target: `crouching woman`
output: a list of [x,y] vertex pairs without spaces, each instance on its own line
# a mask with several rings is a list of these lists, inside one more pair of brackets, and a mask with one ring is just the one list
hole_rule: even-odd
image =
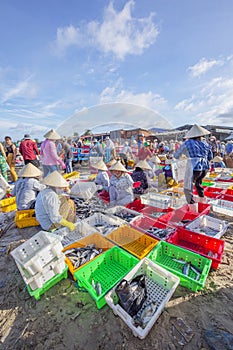
[[129,174],[128,175],[127,170],[119,161],[109,168],[110,172],[111,170],[112,175],[110,178],[109,194],[110,198],[110,206],[120,205],[124,206],[130,203],[134,200],[133,187],[133,180]]
[[54,171],[46,177],[44,178],[43,182],[46,186],[46,188],[40,192],[36,199],[35,210],[36,218],[44,230],[50,231],[57,228],[64,226],[68,227],[71,232],[76,228],[74,224],[76,220],[76,210],[75,203],[66,195],[63,194],[69,191],[68,184],[58,171]]

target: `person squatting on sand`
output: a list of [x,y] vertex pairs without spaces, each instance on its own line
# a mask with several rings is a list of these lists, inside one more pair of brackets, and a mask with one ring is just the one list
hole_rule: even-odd
[[35,209],[36,218],[44,230],[50,231],[57,228],[64,226],[68,227],[70,231],[75,230],[76,214],[76,209],[75,204],[69,197],[65,192],[69,192],[68,185],[66,181],[58,171],[54,171],[43,179],[43,183],[47,187],[39,193],[36,200]]
[[210,132],[202,127],[195,124],[187,133],[185,137],[186,140],[174,154],[174,158],[179,159],[183,153],[187,158],[187,162],[184,180],[184,192],[186,199],[187,203],[191,204],[195,203],[193,196],[193,184],[194,182],[199,198],[200,196],[200,201],[203,201],[204,195],[204,190],[202,186],[201,186],[203,178],[205,177],[210,167],[210,162],[213,158],[213,156],[210,145],[202,141],[202,137],[206,135],[210,134]]
[[39,181],[39,179],[42,175],[42,172],[36,167],[33,164],[29,163],[25,165],[19,173],[19,178],[11,192],[11,196],[16,196],[16,202],[18,210],[22,210],[33,209],[35,205],[36,198],[39,192],[45,188],[46,186]]
[[101,160],[96,163],[92,164],[94,165],[92,166],[98,170],[98,173],[94,181],[97,186],[98,190],[103,190],[102,189],[108,192],[109,190],[109,186],[110,182],[109,181],[109,177],[108,172],[107,174],[108,169],[106,165],[103,160]]
[[134,200],[133,187],[133,180],[129,174],[127,173],[127,169],[122,165],[120,161],[118,161],[108,169],[112,172],[112,176],[110,178],[109,194],[110,198],[110,206],[121,205],[126,205],[130,203]]

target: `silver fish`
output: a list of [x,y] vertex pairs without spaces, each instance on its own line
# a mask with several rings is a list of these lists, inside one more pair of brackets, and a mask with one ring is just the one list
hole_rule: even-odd
[[182,273],[187,276],[189,275],[190,264],[188,263],[186,263],[183,268]]
[[173,258],[172,259],[172,260],[180,264],[186,264],[186,261],[184,260]]

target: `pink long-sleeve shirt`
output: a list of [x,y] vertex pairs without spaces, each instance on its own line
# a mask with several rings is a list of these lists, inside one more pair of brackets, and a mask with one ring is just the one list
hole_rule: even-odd
[[63,163],[61,159],[58,156],[55,143],[51,140],[47,139],[46,140],[42,142],[40,152],[42,163],[42,165],[57,165],[58,163],[62,164]]

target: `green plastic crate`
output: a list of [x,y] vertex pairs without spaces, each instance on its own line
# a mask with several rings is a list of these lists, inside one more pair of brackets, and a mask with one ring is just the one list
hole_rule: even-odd
[[63,279],[66,279],[68,276],[68,266],[66,266],[63,272],[54,276],[43,285],[44,286],[35,290],[32,290],[29,285],[27,285],[27,289],[30,295],[34,297],[37,300],[39,300],[41,295],[43,294],[52,287]]
[[[84,287],[95,301],[98,309],[101,309],[106,303],[105,296],[108,291],[113,288],[115,284],[119,282],[140,260],[129,253],[118,247],[113,247],[90,262],[75,272],[74,271],[74,276],[78,283],[80,287]],[[92,281],[100,283],[102,291],[101,291],[100,295],[98,295],[92,284]]]
[[[192,252],[188,250],[163,241],[160,241],[154,249],[150,253],[147,257],[154,262],[158,264],[179,277],[180,279],[180,285],[181,285],[193,291],[201,290],[204,286],[207,277],[210,270],[212,261],[211,260],[200,255]],[[183,272],[184,264],[175,261],[172,259],[183,260],[189,263],[200,271],[200,275],[197,281],[196,279],[197,275],[190,267],[188,275],[186,275]]]

